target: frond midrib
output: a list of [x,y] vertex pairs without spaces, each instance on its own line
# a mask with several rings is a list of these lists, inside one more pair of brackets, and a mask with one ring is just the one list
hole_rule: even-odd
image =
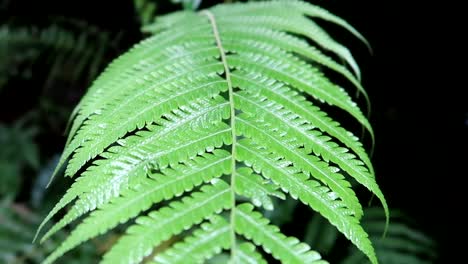
[[231,177],[230,181],[231,201],[231,206],[230,219],[229,223],[231,227],[230,237],[231,239],[231,260],[236,260],[237,258],[236,254],[237,248],[236,236],[234,226],[235,226],[236,214],[235,216],[236,210],[235,211],[236,203],[236,195],[234,186],[236,181],[236,149],[237,145],[236,120],[235,118],[236,114],[236,110],[234,100],[234,93],[231,79],[230,74],[231,74],[229,66],[226,57],[226,53],[223,47],[221,39],[214,14],[207,10],[201,12],[208,18],[211,25],[216,44],[219,50],[221,60],[223,64],[224,69],[224,73],[228,88],[228,92],[230,108],[231,143],[231,154],[232,158],[231,163]]

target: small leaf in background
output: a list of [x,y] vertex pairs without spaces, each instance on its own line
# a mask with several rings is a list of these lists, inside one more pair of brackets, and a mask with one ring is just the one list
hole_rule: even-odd
[[[37,227],[40,221],[45,216],[37,214],[25,205],[13,203],[11,199],[0,200],[0,263],[4,264],[37,264],[42,263],[46,256],[62,243],[63,239],[67,236],[67,232],[63,231],[58,233],[55,239],[46,241],[42,244],[32,243],[33,238]],[[81,245],[71,254],[65,257],[62,263],[72,264],[89,263],[98,263],[100,252],[96,244],[103,244],[109,239],[108,235],[98,239],[90,243]]]
[[[380,264],[397,264],[401,263],[408,264],[431,264],[435,262],[438,256],[436,243],[433,239],[413,225],[411,225],[412,219],[397,210],[392,211],[392,215],[386,236],[382,238],[382,234],[385,227],[385,216],[380,208],[368,208],[365,212],[362,222],[364,229],[368,232],[370,239],[373,243],[375,248],[376,254]],[[344,264],[358,264],[367,263],[366,257],[354,248],[350,248],[349,252],[349,256],[339,263]]]
[[181,3],[184,9],[187,10],[197,10],[200,5],[202,1],[203,0],[170,0],[174,3],[180,4]]
[[274,206],[273,206],[275,210],[271,211],[265,211],[264,214],[266,218],[270,219],[270,221],[274,224],[279,226],[283,225],[292,221],[294,211],[299,202],[296,200],[288,197],[284,200],[274,199],[273,202]]
[[157,5],[155,1],[149,0],[134,0],[134,7],[141,25],[143,26],[151,22],[157,9]]
[[326,255],[329,254],[335,244],[339,234],[338,230],[333,226],[323,217],[318,214],[315,214],[310,221],[307,226],[305,232],[304,240],[303,241],[310,245],[312,248],[316,248],[320,252]]
[[39,166],[39,153],[34,138],[37,133],[37,129],[31,126],[27,128],[22,119],[21,119],[11,126],[8,126],[0,123],[0,196],[9,195],[12,197],[16,197],[21,183],[21,173],[26,168],[30,168],[36,170]]
[[42,205],[44,196],[47,190],[46,187],[53,172],[58,162],[60,155],[56,154],[46,163],[44,167],[41,168],[35,180],[31,190],[31,204],[34,208],[38,208]]

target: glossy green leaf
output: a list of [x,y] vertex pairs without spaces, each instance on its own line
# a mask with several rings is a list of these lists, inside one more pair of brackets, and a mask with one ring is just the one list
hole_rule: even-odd
[[[266,215],[283,199],[296,199],[319,213],[350,240],[373,263],[377,263],[372,245],[359,221],[363,213],[362,206],[351,184],[354,180],[378,197],[388,212],[385,200],[376,182],[372,164],[361,142],[346,128],[338,123],[339,115],[325,113],[330,107],[365,128],[373,138],[372,126],[348,92],[322,72],[323,66],[343,76],[346,84],[366,95],[359,81],[359,69],[348,49],[329,36],[313,19],[321,19],[340,25],[362,40],[361,35],[343,20],[313,5],[297,1],[271,1],[273,2],[220,5],[199,12],[181,11],[159,17],[144,28],[154,34],[114,61],[93,84],[75,110],[68,140],[57,169],[67,163],[66,174],[76,180],[39,227],[39,234],[44,224],[64,210],[64,215],[41,237],[43,242],[73,222],[79,222],[61,245],[47,258],[46,263],[51,263],[78,245],[125,223],[130,226],[104,256],[101,263],[136,263],[149,260],[158,263],[200,263],[229,258],[231,263],[266,263],[266,253],[285,263],[326,263],[317,252],[295,238],[285,236],[260,213],[253,210],[256,205]],[[337,62],[342,57],[351,68]]]

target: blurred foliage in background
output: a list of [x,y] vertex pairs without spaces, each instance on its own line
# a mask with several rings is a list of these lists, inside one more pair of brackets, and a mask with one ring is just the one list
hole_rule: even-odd
[[[20,7],[29,4],[28,1],[0,1],[0,239],[0,263],[40,263],[66,236],[65,232],[41,245],[31,243],[37,228],[42,219],[70,182],[65,179],[55,182],[53,186],[46,190],[46,186],[58,160],[59,152],[64,143],[63,133],[66,126],[68,117],[85,90],[109,61],[128,47],[123,40],[126,36],[124,31],[108,29],[92,24],[83,18],[70,16],[61,16],[59,11],[55,15],[30,16],[26,11],[22,12]],[[82,245],[73,253],[63,259],[64,263],[97,263],[101,254],[113,240],[112,236],[97,238],[91,243]],[[139,18],[135,15],[134,19],[136,24]]]
[[[29,1],[0,0],[0,263],[38,263],[59,244],[66,235],[64,232],[42,245],[31,243],[39,222],[71,182],[67,179],[58,180],[49,188],[45,189],[65,141],[63,135],[69,115],[90,83],[109,62],[142,38],[139,28],[152,20],[155,15],[183,8],[192,9],[209,4],[197,0],[154,1],[148,0],[121,1],[123,10],[132,9],[127,17],[104,17],[117,25],[113,27],[89,22],[85,16],[60,16],[61,9],[53,15],[34,17],[16,12]],[[283,201],[277,198],[274,211],[269,217],[274,223],[283,227],[289,233],[303,239],[332,262],[349,264],[363,263],[363,256],[349,245],[326,220],[299,206],[297,202],[290,199]],[[433,241],[408,224],[408,218],[398,216],[391,223],[386,239],[381,238],[385,219],[380,209],[370,209],[363,220],[376,247],[377,254],[382,264],[397,263],[432,263],[436,256]],[[100,256],[116,238],[117,234],[111,234],[84,244],[63,259],[63,263],[97,263]],[[127,26],[123,29],[119,28],[118,22]],[[53,6],[55,1],[44,1]],[[86,13],[86,0],[82,8]]]

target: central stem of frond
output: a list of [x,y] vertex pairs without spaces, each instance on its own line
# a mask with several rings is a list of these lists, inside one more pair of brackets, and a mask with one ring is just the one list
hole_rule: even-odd
[[[201,13],[207,16],[211,24],[216,43],[220,53],[220,57],[224,67],[225,77],[228,87],[229,98],[230,108],[230,123],[232,136],[231,159],[231,176],[230,180],[231,194],[231,210],[230,214],[231,236],[231,259],[236,261],[236,245],[235,222],[236,197],[234,188],[235,184],[236,172],[236,147],[237,143],[235,120],[235,113],[234,94],[231,79],[230,70],[228,66],[226,57],[226,53],[222,45],[221,39],[219,33],[214,15],[210,11],[206,10]],[[234,261],[231,263],[235,263]]]

